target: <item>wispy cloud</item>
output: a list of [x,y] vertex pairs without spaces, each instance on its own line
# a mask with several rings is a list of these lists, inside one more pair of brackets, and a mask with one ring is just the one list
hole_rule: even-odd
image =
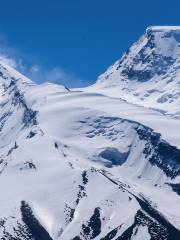
[[73,74],[66,71],[58,66],[54,67],[51,69],[43,69],[42,66],[37,65],[33,65],[29,70],[28,72],[29,76],[37,82],[41,83],[42,82],[50,82],[58,84],[62,84],[67,86],[70,87],[82,86],[84,82],[78,77]]
[[65,70],[59,66],[56,66],[52,68],[43,67],[40,63],[31,65],[26,59],[20,57],[19,58],[20,54],[17,50],[13,48],[8,46],[7,42],[5,37],[0,36],[0,61],[1,61],[10,66],[16,69],[28,77],[32,80],[38,83],[49,82],[60,84],[64,85],[68,87],[76,87],[83,86],[85,82],[73,73],[71,73]]
[[26,61],[21,58],[15,57],[10,57],[6,55],[1,53],[1,50],[0,52],[0,61],[16,69],[28,77],[32,80],[38,83],[49,82],[65,85],[65,86],[70,87],[82,86],[84,82],[79,78],[73,74],[70,73],[57,66],[50,69],[44,68],[41,66],[36,64],[36,65],[29,66],[26,62]]
[[17,66],[17,64],[15,60],[4,55],[0,55],[0,61],[3,62],[8,65],[14,68],[18,67]]
[[12,68],[16,68],[18,70],[22,71],[27,68],[26,67],[23,60],[19,55],[18,51],[14,48],[13,48],[8,45],[8,41],[6,37],[4,35],[0,34],[0,61],[5,63],[6,64],[12,67]]

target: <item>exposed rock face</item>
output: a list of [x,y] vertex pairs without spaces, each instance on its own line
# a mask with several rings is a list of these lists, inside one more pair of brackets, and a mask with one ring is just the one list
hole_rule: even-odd
[[97,89],[96,91],[102,92],[114,97],[117,96],[133,103],[159,109],[176,116],[180,115],[179,107],[180,103],[180,27],[149,27],[139,41],[132,46],[124,55],[122,58],[113,65],[103,74],[98,78],[97,82],[94,86],[89,88],[89,90]]

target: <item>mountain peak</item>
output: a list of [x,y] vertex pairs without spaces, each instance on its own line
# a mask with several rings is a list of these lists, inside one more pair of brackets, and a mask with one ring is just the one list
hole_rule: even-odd
[[150,26],[148,27],[147,27],[146,31],[160,32],[175,31],[180,31],[180,26]]
[[179,114],[180,94],[180,83],[179,79],[180,75],[179,71],[180,67],[180,26],[151,26],[146,29],[145,33],[137,42],[133,44],[123,56],[103,74],[98,79],[96,84],[91,88],[110,95],[114,97],[115,95],[129,101],[150,107],[157,108],[164,111],[171,112]]
[[[147,39],[149,41],[154,42],[153,47],[157,47],[166,50],[166,52],[170,50],[169,54],[170,53],[171,54],[176,47],[177,43],[179,46],[180,40],[180,26],[152,26],[147,28],[145,33],[144,35]],[[176,51],[177,53],[180,51]]]
[[119,61],[118,61],[102,75],[100,76],[100,80],[103,80],[102,77],[108,82],[110,72],[112,76],[112,67],[114,72],[118,71],[119,79],[130,80],[136,80],[141,82],[145,82],[151,79],[156,76],[165,75],[167,71],[174,63],[178,64],[179,63],[178,59],[180,59],[180,27],[170,26],[152,26],[147,28],[145,33],[137,42],[132,45],[122,57]]

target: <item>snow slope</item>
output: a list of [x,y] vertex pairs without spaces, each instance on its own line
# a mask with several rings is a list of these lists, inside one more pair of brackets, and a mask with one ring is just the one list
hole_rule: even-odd
[[[119,99],[115,99],[99,94],[80,91],[69,91],[61,86],[50,84],[37,85],[7,66],[0,65],[1,78],[0,149],[0,180],[1,194],[0,205],[0,233],[1,239],[65,239],[96,239],[179,239],[180,231],[179,191],[177,187],[179,182],[180,165],[179,135],[176,130],[179,126],[179,120],[169,118],[155,111],[132,105]],[[174,135],[163,130],[169,128],[174,127]]]
[[[69,90],[62,86],[46,83],[38,85],[33,82],[3,63],[0,63],[0,187],[1,191],[0,204],[0,239],[5,240],[86,240],[92,239],[99,240],[149,240],[180,240],[180,136],[179,132],[180,126],[179,119],[155,110],[114,97],[105,94],[103,89],[101,94],[97,87],[98,83],[90,89],[75,89]],[[153,31],[160,31],[156,27]]]
[[179,117],[180,115],[180,37],[180,27],[167,26],[161,27],[148,27],[144,35],[124,54],[124,56],[113,65],[103,74],[99,77],[96,84],[88,89],[88,91],[95,91],[115,97],[119,97],[132,103],[160,110],[165,113]]

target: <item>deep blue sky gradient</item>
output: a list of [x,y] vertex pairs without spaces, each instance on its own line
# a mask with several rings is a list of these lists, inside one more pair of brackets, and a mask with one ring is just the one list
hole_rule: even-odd
[[26,65],[37,65],[41,66],[41,71],[51,71],[51,69],[58,67],[67,73],[73,76],[67,83],[67,85],[74,86],[82,86],[93,83],[96,79],[98,75],[105,71],[107,67],[116,61],[128,47],[142,35],[148,25],[180,25],[180,0],[82,0],[28,0],[6,0],[1,2],[0,17],[0,47],[5,46],[9,48],[8,53],[18,57],[22,57]]

